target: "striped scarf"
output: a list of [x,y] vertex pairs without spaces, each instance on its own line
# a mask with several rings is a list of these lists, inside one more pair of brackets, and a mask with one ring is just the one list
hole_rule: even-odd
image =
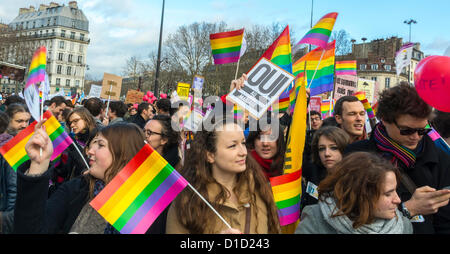
[[391,162],[397,166],[399,161],[408,169],[414,166],[416,159],[416,154],[409,149],[399,144],[389,137],[386,130],[385,126],[381,123],[375,127],[373,134],[377,147],[382,151],[391,154],[392,156]]

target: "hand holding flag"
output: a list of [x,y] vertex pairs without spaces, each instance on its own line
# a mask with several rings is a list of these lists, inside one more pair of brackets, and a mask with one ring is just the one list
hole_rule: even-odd
[[29,171],[30,174],[41,174],[45,172],[48,168],[50,161],[50,159],[53,153],[53,145],[51,140],[48,134],[45,130],[45,126],[43,125],[47,119],[44,119],[35,126],[33,134],[25,146],[26,152],[31,161],[31,165]]

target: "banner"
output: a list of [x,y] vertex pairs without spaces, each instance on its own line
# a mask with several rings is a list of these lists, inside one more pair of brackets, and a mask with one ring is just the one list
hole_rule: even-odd
[[100,97],[104,99],[119,100],[120,100],[121,89],[122,83],[122,77],[115,75],[107,73],[104,73],[103,81],[102,84],[102,88]]
[[349,96],[358,91],[358,78],[355,76],[345,75],[341,75],[343,76],[338,76],[336,77],[336,81],[334,93],[334,99],[338,99],[344,96]]
[[250,115],[256,119],[260,119],[267,110],[280,96],[283,91],[292,83],[295,78],[293,75],[267,60],[266,58],[261,58],[256,64],[248,73],[248,80],[243,84],[245,84],[243,88],[239,90],[234,89],[227,97],[227,100],[237,104],[248,111]]
[[412,56],[412,53],[414,45],[413,43],[408,43],[404,45],[400,48],[400,49],[396,54],[395,61],[397,76],[399,76],[405,66],[411,65],[410,64]]
[[360,91],[365,92],[367,98],[370,104],[372,104],[374,101],[375,85],[375,81],[373,80],[362,79],[358,79],[358,86],[357,91]]

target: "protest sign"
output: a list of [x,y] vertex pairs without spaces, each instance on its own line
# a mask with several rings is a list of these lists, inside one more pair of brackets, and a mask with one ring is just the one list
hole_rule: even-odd
[[136,90],[129,90],[127,93],[125,102],[126,104],[130,103],[135,104],[137,103],[138,104],[142,102],[143,101],[144,93]]
[[336,81],[334,93],[334,99],[338,99],[344,96],[349,96],[358,91],[358,79],[356,76],[346,75],[336,76]]
[[193,89],[202,90],[203,88],[204,83],[205,79],[204,77],[197,75],[195,75],[193,81],[192,85]]
[[358,86],[357,91],[360,91],[365,92],[366,97],[369,102],[370,103],[372,104],[374,100],[375,86],[375,81],[373,80],[362,79],[358,79]]
[[177,90],[178,91],[176,91],[178,95],[181,100],[185,100],[187,101],[189,96],[190,88],[190,84],[184,83],[178,83]]
[[248,73],[248,80],[244,82],[244,87],[239,90],[234,89],[227,97],[228,100],[240,106],[248,111],[250,115],[256,119],[260,119],[270,106],[278,99],[281,94],[293,81],[295,77],[278,66],[272,63],[266,59],[262,57]]
[[95,97],[99,98],[101,94],[102,88],[101,86],[95,85],[91,85],[90,93],[89,93],[88,97],[90,98]]
[[204,115],[204,114],[201,109],[197,108],[194,108],[189,114],[186,121],[184,123],[184,128],[195,133],[196,133],[202,122]]
[[104,75],[102,85],[101,93],[100,97],[104,99],[116,100],[120,100],[120,96],[122,83],[122,77],[115,75],[107,73],[104,73]]
[[321,103],[322,99],[321,96],[312,96],[310,99],[310,110],[313,111],[321,112]]

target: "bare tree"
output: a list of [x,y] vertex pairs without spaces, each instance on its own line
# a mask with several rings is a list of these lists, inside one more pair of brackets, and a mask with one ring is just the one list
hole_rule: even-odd
[[350,35],[344,30],[342,28],[341,30],[333,32],[330,38],[330,41],[336,40],[336,49],[335,54],[338,55],[344,55],[350,53],[352,48]]

